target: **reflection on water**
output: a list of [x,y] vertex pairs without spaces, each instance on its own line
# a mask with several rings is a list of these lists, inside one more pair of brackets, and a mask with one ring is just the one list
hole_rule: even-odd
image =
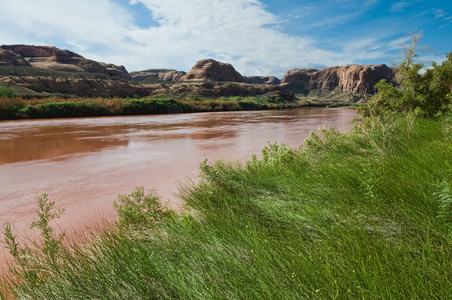
[[51,199],[56,201],[59,207],[65,207],[67,211],[64,221],[75,227],[85,224],[91,225],[102,217],[110,218],[112,214],[112,203],[119,194],[130,193],[136,185],[157,189],[164,199],[169,199],[173,207],[181,206],[180,200],[173,194],[177,192],[177,182],[185,180],[187,176],[195,177],[198,171],[198,164],[206,158],[212,161],[223,158],[229,160],[248,159],[252,153],[257,153],[269,142],[277,142],[297,147],[309,133],[321,126],[329,125],[342,130],[351,128],[350,122],[355,116],[354,110],[349,108],[305,108],[288,110],[230,112],[145,116],[8,121],[0,121],[0,222],[11,220],[20,225],[28,222],[35,209],[36,193],[48,192]]

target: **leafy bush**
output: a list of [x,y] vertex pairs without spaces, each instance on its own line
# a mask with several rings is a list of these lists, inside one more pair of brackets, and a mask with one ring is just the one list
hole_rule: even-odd
[[0,98],[3,97],[11,98],[17,96],[13,88],[9,87],[4,87],[0,86]]
[[123,104],[123,115],[133,115],[156,114],[176,113],[187,112],[191,112],[192,110],[191,106],[181,101],[173,99],[167,98],[160,98],[156,99],[134,99],[129,102]]
[[157,196],[155,191],[151,190],[146,193],[145,194],[144,187],[138,187],[129,195],[119,195],[118,199],[113,205],[119,216],[118,226],[123,227],[148,227],[154,225],[163,218],[171,215],[171,212],[162,205],[160,201],[160,197]]
[[46,278],[46,269],[49,269],[49,265],[55,264],[57,259],[65,249],[63,245],[63,240],[65,237],[65,231],[55,236],[53,233],[54,228],[50,227],[50,222],[58,218],[64,213],[64,209],[54,210],[55,201],[49,201],[48,194],[44,194],[38,197],[38,208],[36,212],[36,216],[30,225],[30,228],[37,228],[43,239],[41,243],[34,241],[32,246],[25,245],[21,247],[19,239],[13,234],[11,225],[8,221],[4,227],[4,241],[10,253],[13,257],[16,265],[11,270],[14,277],[13,287],[17,287],[21,286],[22,282],[26,282],[33,286],[38,284]]
[[433,63],[432,68],[427,69],[426,73],[421,73],[425,64],[415,62],[416,55],[414,52],[414,48],[421,35],[413,35],[411,44],[409,48],[405,50],[405,57],[397,67],[396,76],[397,86],[383,80],[376,84],[377,93],[372,98],[368,105],[361,110],[362,115],[367,115],[374,114],[378,115],[385,111],[389,110],[401,112],[405,114],[413,114],[417,116],[422,116],[431,117],[448,110],[452,100],[452,52],[446,55],[447,59],[440,65]]
[[447,228],[452,238],[452,192],[449,183],[444,180],[439,184],[437,186],[437,190],[434,194],[438,199],[439,204],[439,208],[437,217]]
[[102,105],[96,105],[92,103],[74,102],[50,102],[34,105],[27,105],[21,108],[17,109],[16,114],[26,116],[30,118],[50,118],[73,117],[81,117],[98,116],[109,115],[109,111],[107,107]]

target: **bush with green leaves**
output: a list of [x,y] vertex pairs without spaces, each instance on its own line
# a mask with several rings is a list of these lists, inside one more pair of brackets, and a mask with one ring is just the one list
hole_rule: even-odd
[[127,115],[134,115],[157,114],[175,113],[190,112],[193,110],[191,106],[181,101],[169,98],[159,98],[155,99],[133,99],[128,102],[122,104],[123,109],[122,114]]
[[423,72],[425,64],[416,62],[417,56],[414,51],[415,45],[422,36],[419,34],[412,36],[412,42],[409,48],[404,51],[405,57],[396,68],[396,85],[382,80],[375,85],[377,92],[368,104],[361,111],[363,115],[379,115],[387,110],[400,112],[406,114],[413,114],[417,116],[433,117],[439,113],[447,112],[452,102],[452,52],[446,55],[446,60],[440,64],[433,63],[432,67]]
[[13,88],[9,87],[4,87],[0,86],[0,98],[3,97],[11,98],[17,96],[17,95]]
[[171,215],[171,211],[165,208],[160,201],[160,197],[157,196],[155,191],[151,190],[146,193],[143,187],[137,187],[130,195],[119,195],[118,199],[113,205],[118,214],[119,218],[118,225],[121,227],[126,227],[130,226],[135,227],[146,227],[154,225],[160,220]]
[[439,205],[438,213],[437,217],[446,227],[452,238],[452,191],[449,184],[445,179],[441,183],[436,186],[437,190],[433,195],[437,197]]
[[52,269],[49,266],[53,265],[66,249],[63,245],[63,240],[67,233],[64,231],[56,235],[54,233],[54,228],[49,224],[54,220],[58,218],[64,213],[65,209],[54,209],[55,201],[49,201],[48,194],[44,194],[38,197],[38,208],[36,212],[36,216],[30,224],[30,229],[37,228],[43,241],[22,241],[13,233],[11,223],[7,222],[4,226],[4,242],[14,260],[14,264],[10,270],[13,276],[11,283],[13,288],[18,288],[24,283],[34,286],[45,280],[48,274],[47,270]]

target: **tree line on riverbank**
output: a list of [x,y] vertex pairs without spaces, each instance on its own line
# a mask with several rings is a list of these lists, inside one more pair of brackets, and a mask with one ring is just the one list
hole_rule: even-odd
[[166,208],[154,192],[138,188],[129,195],[121,195],[113,204],[118,213],[118,222],[93,235],[88,244],[63,243],[64,235],[55,235],[48,222],[57,218],[60,212],[53,210],[53,203],[46,194],[39,198],[38,216],[32,224],[42,232],[43,241],[30,247],[22,246],[8,223],[4,229],[4,240],[15,260],[11,277],[4,278],[4,287],[10,289],[15,297],[27,299],[129,299],[437,299],[452,299],[452,119],[452,55],[440,65],[434,65],[424,76],[418,73],[423,66],[414,61],[415,40],[398,69],[398,86],[379,83],[378,92],[367,104],[358,109],[362,116],[352,131],[341,133],[331,128],[323,128],[309,137],[296,149],[284,145],[270,144],[264,148],[260,157],[253,156],[244,164],[220,161],[200,163],[200,183],[180,190],[187,207],[178,215]]
[[273,109],[278,109],[317,106],[339,106],[354,105],[353,103],[345,102],[339,103],[324,101],[307,100],[295,101],[290,101],[286,100],[281,97],[261,97],[257,96],[247,97],[235,96],[237,97],[221,97],[217,99],[210,99],[193,96],[186,100],[179,100],[165,97],[149,98],[134,97],[130,98],[71,98],[67,99],[55,97],[31,99],[25,99],[14,95],[14,91],[5,87],[0,87],[0,120],[27,119],[82,117],[160,114],[200,112],[229,111]]

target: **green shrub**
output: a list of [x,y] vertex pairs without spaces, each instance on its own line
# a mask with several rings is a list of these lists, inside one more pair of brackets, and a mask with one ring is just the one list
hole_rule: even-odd
[[154,225],[164,217],[171,215],[170,211],[163,206],[160,201],[160,197],[157,196],[155,191],[152,190],[145,194],[144,187],[138,187],[129,195],[119,195],[118,199],[113,205],[117,212],[119,217],[118,225],[121,227],[148,227]]
[[452,192],[449,183],[444,180],[436,186],[438,190],[433,194],[438,198],[439,206],[437,218],[445,225],[448,230],[451,237],[452,237]]
[[124,115],[133,115],[156,114],[178,113],[185,112],[191,112],[192,110],[191,106],[181,101],[173,99],[165,98],[160,98],[156,99],[133,99],[126,103],[123,103],[122,108]]
[[27,105],[17,110],[16,115],[21,116],[25,116],[31,118],[52,118],[75,117],[79,117],[102,116],[110,114],[108,108],[104,105],[97,105],[93,103],[77,102],[49,102],[35,105]]
[[21,241],[13,234],[11,225],[8,221],[4,227],[4,241],[7,248],[14,259],[15,265],[12,266],[11,271],[14,277],[11,283],[13,288],[19,288],[24,281],[33,287],[38,285],[41,281],[45,280],[51,265],[55,264],[64,251],[63,240],[65,237],[65,231],[57,235],[53,234],[54,228],[50,227],[50,222],[58,218],[64,213],[64,209],[54,210],[55,201],[49,201],[48,194],[44,194],[38,197],[38,208],[36,212],[36,216],[30,225],[30,228],[37,228],[42,238],[42,242],[33,241],[31,246],[26,243],[23,247]]
[[3,97],[11,98],[17,96],[13,88],[9,87],[4,87],[0,86],[0,98]]
[[449,109],[449,106],[452,102],[452,52],[446,55],[446,60],[440,65],[433,63],[432,68],[427,69],[425,73],[421,72],[425,64],[415,62],[416,56],[414,48],[421,35],[413,35],[411,46],[405,50],[405,57],[402,61],[396,68],[396,86],[383,80],[375,85],[377,92],[369,102],[367,106],[363,106],[359,111],[364,115],[374,114],[378,115],[388,110],[397,111],[406,114],[410,113],[416,116],[423,116],[432,117]]

